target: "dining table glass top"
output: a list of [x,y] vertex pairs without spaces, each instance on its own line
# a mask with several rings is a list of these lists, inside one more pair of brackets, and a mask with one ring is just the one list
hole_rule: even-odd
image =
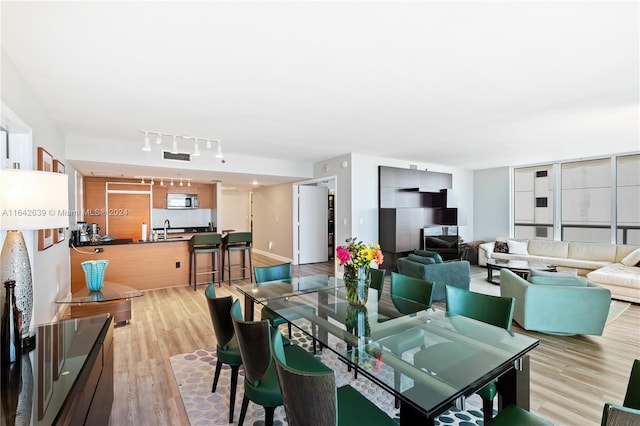
[[[422,305],[411,300],[393,297],[386,293],[378,300],[377,290],[370,288],[366,306],[359,308],[346,303],[346,289],[339,279],[329,277],[328,282],[333,282],[334,286],[311,291],[288,291],[278,294],[276,282],[258,287],[261,297],[253,300],[267,306],[305,333],[315,338],[340,357],[353,365],[371,380],[422,413],[425,417],[432,418],[449,408],[459,398],[474,393],[492,380],[513,367],[516,362],[538,344],[538,340],[522,334],[512,332],[462,316],[448,316],[443,310]],[[256,294],[248,291],[249,285],[240,290],[248,298]]]

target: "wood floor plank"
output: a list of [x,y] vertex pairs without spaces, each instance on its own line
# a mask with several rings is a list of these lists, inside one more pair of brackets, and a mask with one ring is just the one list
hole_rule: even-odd
[[[213,346],[214,335],[204,294],[205,286],[198,286],[197,291],[185,284],[184,286],[148,291],[143,296],[132,300],[133,319],[128,325],[116,327],[114,334],[115,360],[115,395],[110,424],[114,426],[131,425],[189,425],[169,361],[171,356]],[[540,339],[540,344],[531,354],[531,408],[533,412],[559,425],[599,425],[603,402],[622,402],[633,360],[640,357],[640,305],[634,304],[617,319],[606,327],[603,336],[556,336],[526,331],[514,324],[513,330]],[[334,274],[334,263],[293,266],[293,275]],[[215,291],[220,295],[240,296],[234,287],[249,280],[232,281],[231,288],[225,283]],[[260,266],[278,263],[272,259],[254,253],[253,266]],[[385,291],[390,291],[387,283]]]

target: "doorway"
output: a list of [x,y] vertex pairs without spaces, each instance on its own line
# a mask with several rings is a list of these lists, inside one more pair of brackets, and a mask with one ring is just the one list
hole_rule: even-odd
[[335,207],[335,177],[299,182],[294,185],[294,227],[293,234],[294,264],[305,264],[327,262],[333,255],[333,235],[334,230],[332,224],[333,216],[332,212]]

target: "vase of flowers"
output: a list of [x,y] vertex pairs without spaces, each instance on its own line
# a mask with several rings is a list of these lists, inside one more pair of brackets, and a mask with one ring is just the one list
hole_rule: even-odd
[[367,303],[368,293],[368,288],[371,280],[370,271],[373,264],[380,265],[383,261],[383,256],[379,244],[363,243],[354,237],[346,240],[344,245],[338,246],[336,250],[336,260],[343,266],[344,272],[343,278],[347,292],[347,300],[349,304],[356,306],[363,306]]

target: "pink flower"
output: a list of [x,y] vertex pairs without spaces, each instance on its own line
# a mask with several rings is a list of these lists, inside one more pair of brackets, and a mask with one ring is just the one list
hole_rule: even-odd
[[351,254],[349,251],[345,249],[341,246],[338,246],[336,250],[336,255],[341,264],[344,264],[348,262],[351,258]]

